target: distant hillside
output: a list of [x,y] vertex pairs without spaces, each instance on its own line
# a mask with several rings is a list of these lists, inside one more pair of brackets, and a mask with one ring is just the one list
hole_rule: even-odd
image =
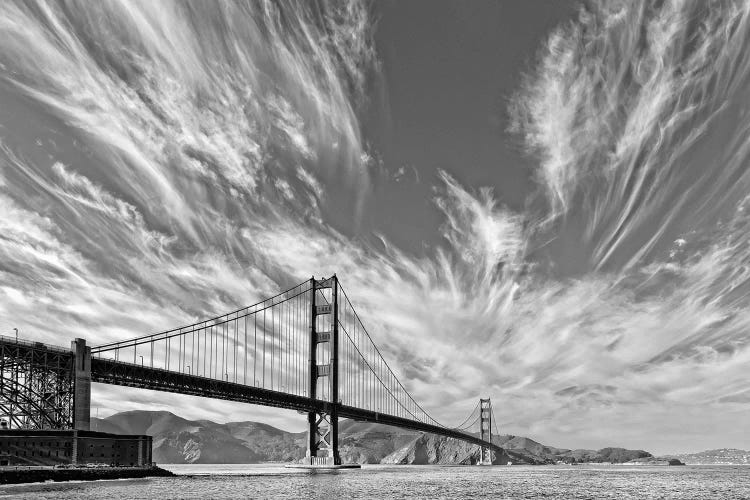
[[651,453],[641,450],[630,450],[622,448],[605,448],[598,450],[578,449],[572,450],[546,446],[528,438],[509,435],[501,435],[495,442],[510,452],[519,452],[528,458],[532,458],[538,463],[622,463],[641,458],[651,457]]
[[233,422],[221,424],[206,420],[189,421],[169,412],[131,411],[113,415],[104,419],[92,418],[91,429],[107,432],[141,434],[153,435],[153,460],[159,463],[256,463],[270,461],[294,461],[304,456],[304,434],[289,433],[263,423],[251,422]]
[[750,451],[730,448],[708,450],[696,453],[669,455],[678,459],[688,465],[734,464],[750,464]]
[[[301,460],[305,453],[305,433],[290,433],[266,424],[251,421],[220,424],[206,420],[190,421],[166,411],[130,411],[113,415],[104,419],[92,418],[92,429],[107,432],[130,434],[147,434],[153,436],[153,457],[157,463],[236,463],[289,462]],[[472,464],[479,460],[479,448],[463,441],[436,435],[406,430],[380,424],[341,420],[339,426],[339,447],[343,462],[355,463],[434,464]],[[549,447],[524,437],[505,435],[493,437],[493,441],[504,448],[504,452],[493,457],[496,463],[537,464],[564,462],[607,462],[620,463],[652,455],[642,450],[627,450],[620,448],[605,448],[601,450],[572,450]]]

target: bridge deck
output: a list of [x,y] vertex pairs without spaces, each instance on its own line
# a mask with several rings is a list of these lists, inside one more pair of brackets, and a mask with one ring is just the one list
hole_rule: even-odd
[[[329,412],[332,406],[330,402],[242,384],[182,373],[109,359],[92,357],[92,381],[102,383],[197,396],[303,411]],[[456,430],[386,414],[339,404],[338,409],[338,416],[360,421],[373,422],[460,439],[478,445],[488,445],[477,436]],[[502,447],[491,445],[497,451],[502,451]]]

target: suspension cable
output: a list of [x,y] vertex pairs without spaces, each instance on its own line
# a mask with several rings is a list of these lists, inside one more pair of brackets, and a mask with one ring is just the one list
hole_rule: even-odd
[[362,328],[362,329],[377,353],[383,361],[388,371],[401,389],[402,389],[411,402],[432,421],[436,423],[437,425],[446,429],[450,429],[451,428],[441,423],[429,414],[409,393],[395,374],[372,339],[369,333],[359,317],[351,301],[339,281],[338,283],[340,288],[354,315]]
[[499,427],[497,426],[496,419],[494,412],[494,407],[491,407],[492,423],[495,427],[496,435],[500,436]]
[[463,428],[459,429],[455,429],[457,430],[464,431],[468,431],[472,427],[480,420],[480,416],[478,414],[473,421],[469,424]]
[[475,406],[471,411],[465,420],[460,424],[456,426],[450,429],[461,430],[464,428],[464,424],[472,418],[472,416],[476,415],[476,410],[478,409],[479,403],[478,401]]
[[[359,348],[354,342],[345,327],[344,327],[339,320],[339,325],[349,340],[368,368],[381,385],[405,411],[409,413],[416,421],[421,421],[419,417],[418,417],[399,401],[399,398],[394,395],[376,372],[362,353]],[[431,420],[443,428],[436,420],[432,419],[428,413],[423,411],[428,420]]]
[[[129,347],[156,340],[160,340],[186,334],[196,330],[200,330],[209,326],[221,325],[248,315],[252,315],[270,308],[292,299],[307,292],[309,289],[301,290],[295,294],[284,298],[283,300],[273,303],[274,300],[305,285],[309,280],[306,281],[273,296],[253,304],[234,311],[188,325],[121,341],[116,341],[92,347],[92,353],[102,352],[123,347]],[[234,318],[228,318],[232,315],[238,315]],[[272,302],[269,306],[264,305],[268,302]],[[241,317],[238,313],[245,312]],[[248,311],[252,308],[254,308],[252,312]],[[257,307],[263,305],[262,309]]]

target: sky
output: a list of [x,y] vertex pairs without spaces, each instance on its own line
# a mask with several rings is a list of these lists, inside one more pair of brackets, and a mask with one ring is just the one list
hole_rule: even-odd
[[[726,447],[750,449],[748,366],[750,362],[750,242],[748,151],[749,6],[741,2],[642,2],[378,1],[367,3],[71,1],[67,2],[5,2],[0,21],[0,332],[64,346],[78,336],[96,344],[161,331],[251,304],[312,276],[338,275],[373,337],[409,391],[439,421],[460,423],[479,397],[491,397],[501,432],[529,437],[548,445],[570,448],[628,447],[662,454]],[[169,410],[184,417],[219,421],[258,420],[300,431],[305,420],[295,412],[95,384],[92,404],[100,417],[129,409]]]

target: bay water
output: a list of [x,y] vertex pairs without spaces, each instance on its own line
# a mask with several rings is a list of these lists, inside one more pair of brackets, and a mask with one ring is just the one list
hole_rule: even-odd
[[697,466],[675,467],[607,465],[553,466],[409,466],[365,465],[362,469],[331,471],[313,471],[286,468],[273,464],[252,464],[248,465],[165,465],[161,466],[176,473],[178,477],[86,482],[50,483],[0,486],[0,498],[43,499],[173,499],[276,498],[287,499],[310,498],[400,498],[601,499],[750,499],[750,466]]

